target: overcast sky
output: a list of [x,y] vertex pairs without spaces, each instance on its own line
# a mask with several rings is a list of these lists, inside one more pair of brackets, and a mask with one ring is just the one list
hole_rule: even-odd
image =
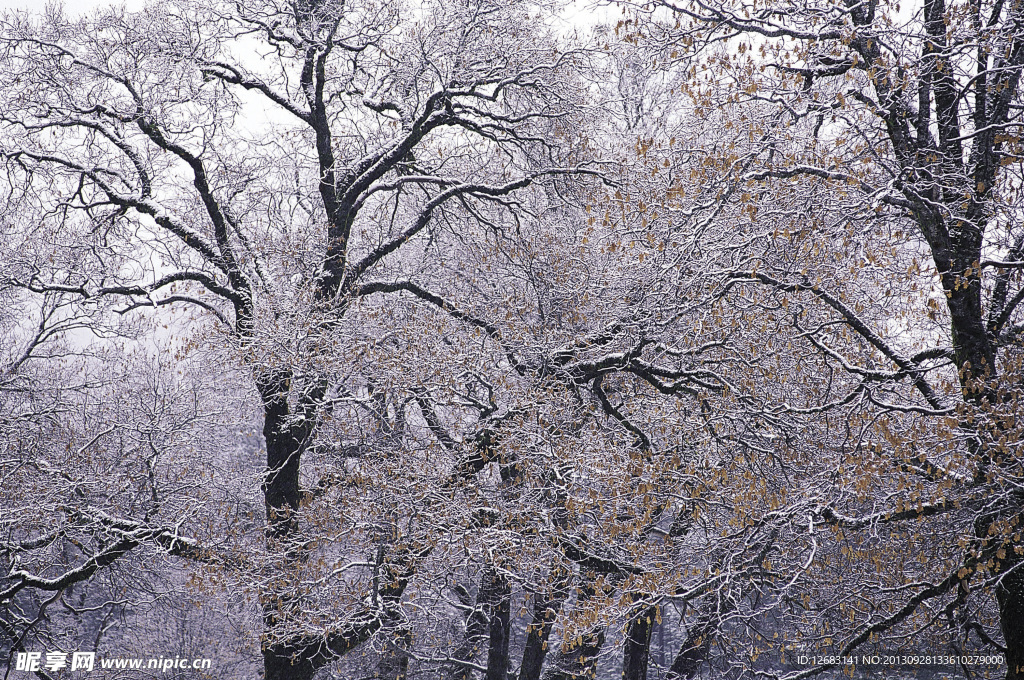
[[[137,9],[143,6],[143,0],[71,0],[63,3],[68,15],[76,15],[100,6],[116,4],[126,6],[130,9]],[[47,0],[0,0],[0,12],[9,9],[18,9],[43,10],[47,4]]]

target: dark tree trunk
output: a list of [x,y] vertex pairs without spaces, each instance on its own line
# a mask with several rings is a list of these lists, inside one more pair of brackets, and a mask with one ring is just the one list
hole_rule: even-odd
[[[1006,680],[1024,680],[1024,571],[1018,568],[1003,575],[996,587],[996,596],[1000,611],[1000,623],[1006,646],[1005,658],[1007,666]],[[1011,565],[1005,565],[1007,569]]]
[[[509,663],[510,623],[510,588],[507,578],[488,565],[482,574],[475,604],[467,616],[464,640],[453,655],[455,662],[447,676],[453,680],[469,680],[474,677],[473,671],[466,663],[474,661],[486,644],[487,650],[487,672],[484,680],[506,680]],[[456,593],[463,605],[469,607],[471,603],[468,591],[461,586],[456,589]]]
[[999,532],[990,533],[990,528],[994,522],[998,521],[998,516],[989,515],[978,519],[975,523],[975,534],[983,548],[983,559],[993,559],[995,564],[994,573],[1001,575],[995,586],[995,593],[1000,615],[1000,625],[1005,644],[1006,680],[1024,680],[1024,560],[1015,554],[1014,544]]
[[537,592],[534,597],[533,614],[531,622],[527,628],[527,638],[518,680],[540,680],[542,668],[548,649],[548,641],[552,627],[567,593],[567,580],[568,572],[560,567],[554,567],[552,574],[553,589],[547,593]]
[[[550,662],[550,666],[543,676],[544,680],[589,680],[596,678],[598,657],[606,639],[603,627],[592,627],[581,635],[574,635],[563,630],[563,640]],[[578,596],[575,606],[581,612],[586,612],[590,601],[599,594],[609,596],[615,589],[608,582],[598,586],[597,574],[593,571],[581,572],[580,581],[576,589]]]
[[535,597],[533,617],[531,622],[527,628],[527,639],[525,645],[522,663],[520,669],[519,680],[539,680],[544,660],[546,656],[548,640],[560,603],[544,597],[539,594]]
[[311,680],[315,674],[317,668],[310,661],[300,658],[293,661],[294,655],[300,655],[304,650],[288,645],[277,645],[263,650],[265,680]]
[[697,674],[701,665],[707,658],[716,624],[716,618],[701,620],[691,629],[686,639],[682,645],[667,675],[668,680],[692,680]]
[[509,662],[510,626],[510,588],[507,580],[502,574],[492,573],[489,579],[489,609],[490,615],[488,659],[485,680],[507,680]]
[[381,658],[376,676],[376,680],[405,680],[408,673],[409,658],[408,651],[412,644],[412,632],[406,628],[401,628],[394,631]]
[[[971,229],[966,223],[959,226],[964,232],[953,239],[954,267],[942,276],[951,318],[954,362],[959,370],[963,398],[983,415],[1000,405],[999,379],[995,348],[985,326],[981,302],[981,281],[977,274],[967,278],[970,284],[957,286],[955,272],[969,269],[981,256],[981,229]],[[1024,680],[1024,572],[1016,553],[1017,542],[1010,543],[1000,531],[989,533],[996,519],[1019,511],[1020,501],[1015,495],[1013,504],[996,515],[979,517],[975,523],[975,534],[986,554],[996,562],[995,573],[1001,575],[996,585],[996,598],[1006,650],[1007,680]],[[967,443],[978,463],[974,479],[985,484],[991,471],[1007,465],[988,442],[998,441],[1007,426],[994,417],[988,425],[979,427],[977,423],[987,420],[983,417],[961,423],[961,428],[970,434]],[[1004,549],[1004,559],[999,559],[997,552]]]
[[543,680],[591,680],[596,679],[598,655],[605,641],[605,634],[603,630],[592,630],[563,646],[553,658],[551,666],[543,676]]
[[[295,513],[301,503],[301,490],[299,484],[299,465],[301,453],[309,433],[305,428],[293,428],[288,424],[289,410],[288,404],[289,378],[285,372],[262,376],[257,382],[263,399],[264,411],[263,433],[266,446],[266,475],[263,486],[267,524],[266,536],[270,552],[279,556],[285,565],[301,558],[290,544],[298,529]],[[263,650],[265,680],[310,680],[318,667],[310,655],[311,648],[303,641],[283,641],[271,645]],[[266,629],[272,631],[287,618],[293,597],[287,591],[264,594],[263,616]]]
[[[466,617],[464,638],[462,644],[455,650],[453,657],[459,662],[472,662],[488,637],[488,618],[481,598],[484,588],[484,583],[482,583],[475,605]],[[469,667],[460,663],[454,663],[448,676],[453,680],[471,680],[473,673]],[[463,605],[469,606],[473,605],[468,592],[460,586],[457,594]]]
[[658,611],[656,606],[646,606],[628,622],[624,643],[622,680],[646,680],[653,627]]
[[276,374],[258,381],[264,407],[264,417],[263,434],[266,446],[266,476],[262,486],[268,523],[268,538],[273,539],[285,539],[297,529],[294,514],[301,502],[301,493],[299,482],[300,458],[308,433],[307,428],[295,428],[288,423],[290,414],[287,399],[289,388],[289,380],[287,374]]

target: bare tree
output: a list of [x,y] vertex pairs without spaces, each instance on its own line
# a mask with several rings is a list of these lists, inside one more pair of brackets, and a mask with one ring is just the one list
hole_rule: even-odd
[[[258,395],[266,460],[261,486],[266,516],[263,570],[243,565],[234,576],[255,583],[262,613],[265,678],[306,677],[383,631],[398,657],[406,634],[401,603],[410,579],[433,548],[422,533],[403,536],[410,518],[397,505],[417,491],[377,498],[386,511],[360,500],[350,516],[318,525],[318,517],[365,480],[392,481],[395,470],[422,465],[423,433],[444,444],[437,408],[454,417],[466,404],[442,407],[429,379],[457,369],[427,370],[421,381],[394,378],[412,365],[413,332],[450,343],[448,332],[484,337],[487,367],[524,373],[527,360],[475,309],[504,294],[496,285],[483,291],[471,274],[479,251],[517,246],[519,225],[547,200],[518,198],[530,186],[581,172],[580,141],[572,127],[574,55],[560,52],[525,5],[436,3],[405,11],[395,4],[285,3],[163,4],[133,15],[115,10],[73,23],[54,11],[42,18],[10,17],[3,24],[4,93],[10,103],[3,117],[10,225],[27,237],[49,239],[67,263],[33,259],[7,279],[6,286],[127,316],[174,305],[200,311],[191,352],[212,341],[232,353]],[[158,528],[125,505],[92,521],[121,537],[81,556],[81,564],[54,576],[18,568],[8,575],[4,601],[23,591],[63,592],[149,543],[178,557],[204,562],[213,546]],[[477,473],[486,460],[455,461],[431,474],[435,484]],[[469,529],[486,520],[469,517],[432,520],[431,532],[463,520]],[[482,418],[495,411],[470,388],[470,410]],[[405,328],[387,327],[389,314],[412,315]],[[427,494],[412,514],[439,510]],[[380,369],[395,349],[410,358]],[[11,621],[14,636],[32,623]],[[507,599],[494,605],[507,618]],[[364,548],[377,558],[355,558]]]
[[[764,5],[739,2],[657,3],[659,15],[630,15],[632,39],[660,49],[704,55],[683,92],[700,115],[713,115],[745,133],[750,143],[704,148],[735,183],[728,202],[746,207],[752,240],[764,245],[746,261],[731,264],[730,307],[746,307],[783,339],[775,347],[790,367],[781,374],[785,392],[764,391],[764,408],[791,422],[805,422],[801,435],[816,443],[825,461],[843,471],[826,485],[804,485],[810,532],[831,531],[840,541],[823,543],[809,574],[819,567],[872,604],[854,606],[843,593],[818,589],[822,601],[809,607],[802,635],[846,653],[900,634],[924,644],[933,632],[954,648],[962,642],[1006,653],[1007,677],[1018,678],[1024,668],[1021,605],[1019,461],[1010,443],[1019,440],[1019,340],[1021,244],[1018,157],[1022,43],[1020,6],[1002,3],[929,1],[901,9],[874,2],[831,2]],[[820,476],[826,469],[802,464],[789,472]],[[848,612],[849,622],[828,619],[829,609]],[[887,572],[877,563],[884,554],[898,566]],[[994,607],[1002,635],[991,628]]]
[[[233,630],[240,676],[258,647],[264,678],[429,677],[508,679],[786,676],[797,672],[778,657],[783,640],[843,653],[902,642],[1005,650],[1014,676],[1020,653],[1017,419],[1021,245],[1017,199],[1017,7],[926,5],[921,15],[889,15],[870,4],[771,7],[663,4],[651,15],[627,12],[583,49],[552,31],[558,7],[492,2],[179,1],[71,21],[59,13],[6,17],[0,25],[4,193],[3,329],[10,331],[0,371],[5,576],[0,585],[5,652],[42,640],[105,649],[121,637],[113,621],[159,620]],[[190,604],[205,597],[218,604],[206,620]]]

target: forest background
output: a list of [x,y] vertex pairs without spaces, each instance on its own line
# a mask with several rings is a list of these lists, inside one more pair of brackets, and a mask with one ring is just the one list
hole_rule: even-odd
[[[0,662],[12,678],[27,653],[94,651],[98,657],[210,657],[212,670],[94,672],[104,677],[565,680],[581,678],[1024,677],[1024,573],[1021,398],[1024,284],[1020,77],[1024,62],[1024,4],[1018,0],[931,0],[903,5],[872,0],[703,0],[583,7],[488,0],[161,0],[134,8],[6,13],[0,21],[0,329]],[[928,662],[867,663],[873,657],[928,656]],[[37,677],[76,677],[80,670],[39,668]]]

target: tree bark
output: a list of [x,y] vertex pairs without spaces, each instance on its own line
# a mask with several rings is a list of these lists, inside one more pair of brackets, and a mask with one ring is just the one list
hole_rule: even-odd
[[567,594],[568,572],[557,565],[552,572],[553,588],[546,593],[535,593],[532,619],[527,628],[527,638],[518,680],[539,680],[548,649],[548,641],[554,622]]
[[[1014,543],[998,532],[990,535],[989,528],[999,517],[990,515],[978,519],[975,523],[975,535],[983,547],[983,560],[990,559],[996,563],[993,572],[1000,575],[995,587],[995,594],[1000,616],[1000,627],[1005,641],[1006,680],[1024,680],[1024,560],[1015,554]],[[998,557],[1002,550],[1003,558]]]
[[[266,476],[263,483],[263,491],[267,520],[266,537],[270,553],[280,555],[280,559],[287,563],[301,558],[289,543],[299,530],[295,514],[301,502],[301,490],[299,484],[299,462],[309,431],[296,429],[288,424],[289,410],[287,399],[289,388],[289,376],[284,372],[257,377],[257,383],[263,400],[264,414],[263,434],[266,447]],[[302,640],[276,642],[263,650],[265,680],[310,680],[318,667],[311,657],[309,646]],[[288,617],[287,610],[292,599],[287,592],[264,597],[263,616],[266,629],[271,632]]]
[[543,675],[543,680],[592,680],[596,678],[598,655],[605,641],[605,634],[602,628],[587,632],[561,649],[554,659],[549,670]]
[[[481,576],[480,585],[474,606],[467,616],[464,640],[453,655],[455,662],[447,676],[453,680],[469,680],[475,676],[468,663],[474,661],[486,643],[487,649],[487,671],[484,680],[506,680],[509,666],[510,624],[510,588],[507,578],[488,565]],[[470,594],[460,585],[456,593],[464,606],[470,606]]]
[[712,635],[716,626],[716,618],[701,619],[690,631],[686,639],[682,645],[667,675],[668,680],[692,680],[697,674],[701,665],[706,659],[711,645]]
[[463,605],[473,607],[466,618],[463,642],[456,650],[453,655],[456,660],[448,676],[452,680],[471,680],[473,673],[468,666],[457,662],[472,662],[488,635],[488,619],[480,595],[484,589],[483,581],[475,605],[470,600],[470,594],[460,585],[457,594]]
[[507,680],[507,676],[510,659],[509,655],[510,633],[510,586],[504,575],[497,573],[491,573],[489,580],[489,608],[490,615],[488,659],[485,680]]
[[297,530],[294,514],[301,501],[301,491],[299,485],[299,474],[301,453],[308,435],[308,428],[294,428],[288,421],[290,414],[287,400],[289,389],[289,376],[283,372],[257,378],[257,383],[263,400],[264,416],[263,434],[266,447],[266,476],[262,486],[268,523],[268,539],[285,539]]
[[628,623],[624,644],[622,680],[646,680],[647,675],[652,634],[655,620],[659,609],[653,605],[642,608]]
[[264,673],[266,680],[311,680],[315,674],[317,670],[312,663],[307,660],[297,660],[293,662],[291,658],[291,654],[301,654],[303,650],[284,645],[279,645],[263,650],[264,664]]
[[395,630],[381,658],[376,675],[377,680],[405,680],[408,673],[409,658],[408,651],[412,644],[412,634],[410,630],[404,627]]
[[[1005,573],[1012,565],[1006,565],[1003,576],[998,582],[996,588],[996,598],[999,606],[1001,627],[1006,647],[1005,657],[1007,666],[1006,680],[1024,680],[1024,572],[1019,568]],[[1018,559],[1014,564],[1020,564]]]

